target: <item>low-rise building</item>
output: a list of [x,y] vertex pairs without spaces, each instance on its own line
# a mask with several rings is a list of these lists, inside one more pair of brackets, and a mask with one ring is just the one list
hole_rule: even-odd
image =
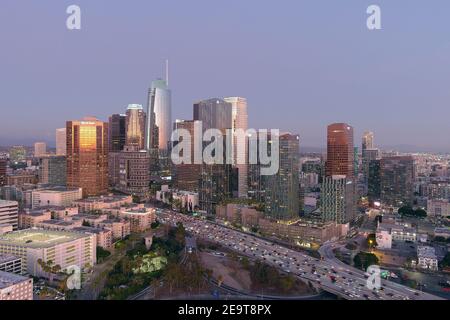
[[436,255],[435,250],[433,247],[425,246],[419,246],[417,249],[417,267],[423,269],[435,271],[438,270],[438,260]]
[[82,226],[83,227],[78,227],[73,229],[73,231],[77,232],[81,232],[95,235],[96,239],[97,246],[106,249],[112,247],[113,239],[113,234],[112,230],[107,229],[103,228],[88,227]]
[[82,198],[82,188],[55,187],[50,188],[46,188],[34,190],[31,192],[32,200],[32,208],[36,208],[49,206],[70,207],[74,201]]
[[6,234],[0,237],[0,254],[10,254],[22,258],[22,272],[35,276],[47,276],[38,262],[40,258],[44,262],[52,261],[55,265],[59,265],[63,271],[69,267],[76,266],[82,269],[92,266],[96,263],[96,239],[94,235],[85,233],[35,229],[27,229]]
[[26,277],[16,274],[0,271],[0,301],[5,300],[33,300],[33,279]]
[[155,208],[149,208],[141,206],[129,209],[124,209],[120,211],[120,218],[126,218],[130,223],[131,228],[131,232],[135,232],[138,233],[143,232],[151,228],[151,224],[156,221],[156,212]]
[[105,209],[118,208],[125,206],[131,206],[133,202],[132,195],[109,195],[107,196],[91,197],[74,201],[74,205],[78,206],[80,212],[84,213],[88,213],[94,211],[101,211]]
[[450,216],[450,204],[449,199],[428,199],[427,202],[427,217],[428,217],[433,220],[439,220],[437,219],[445,218]]
[[20,229],[26,229],[35,227],[40,223],[44,221],[52,219],[51,218],[51,211],[46,209],[40,209],[30,210],[26,209],[25,211],[20,213],[19,216],[19,225]]
[[131,231],[131,225],[130,221],[126,221],[118,219],[108,219],[99,223],[98,227],[104,228],[112,231],[113,241],[123,239],[129,235],[130,235]]
[[434,236],[437,237],[442,237],[446,239],[450,238],[450,228],[441,228],[439,227],[434,229]]

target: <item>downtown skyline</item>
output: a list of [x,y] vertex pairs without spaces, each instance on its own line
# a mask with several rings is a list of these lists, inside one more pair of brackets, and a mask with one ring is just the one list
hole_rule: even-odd
[[[0,25],[6,24],[16,32],[14,40],[4,26],[0,32],[10,50],[0,54],[0,61],[6,71],[0,78],[0,84],[7,89],[0,99],[2,111],[0,145],[31,144],[36,141],[44,141],[53,146],[55,128],[63,127],[66,120],[92,115],[104,121],[113,113],[122,113],[129,103],[148,104],[146,95],[153,79],[164,78],[164,61],[169,58],[171,65],[172,119],[190,119],[193,102],[213,97],[240,96],[248,99],[249,127],[257,129],[271,127],[300,134],[301,147],[326,147],[326,134],[323,129],[330,123],[345,122],[355,127],[355,144],[359,145],[363,132],[369,130],[375,132],[377,145],[388,149],[408,146],[409,150],[450,152],[450,144],[445,138],[449,133],[445,122],[450,96],[445,85],[449,79],[449,47],[444,35],[447,28],[439,18],[445,11],[437,5],[428,7],[415,1],[408,2],[410,18],[406,19],[402,6],[379,1],[383,14],[383,29],[372,33],[365,28],[365,2],[345,9],[327,2],[327,11],[309,1],[298,4],[287,0],[282,8],[276,8],[270,13],[268,3],[261,2],[257,15],[248,12],[251,5],[233,1],[228,4],[218,3],[214,11],[206,1],[199,1],[191,6],[156,3],[152,13],[152,22],[140,18],[139,10],[149,13],[149,6],[142,2],[126,8],[119,4],[111,4],[107,15],[101,15],[103,2],[92,4],[80,0],[85,19],[82,30],[70,32],[63,27],[65,2],[59,5],[31,4],[36,15],[47,18],[39,24],[43,27],[31,30],[27,17],[31,13],[20,11],[21,3],[7,2],[0,20]],[[210,12],[208,19],[218,19],[219,23],[206,30],[199,23],[202,10]],[[204,41],[214,39],[206,50],[193,50]],[[123,53],[135,47],[133,59],[125,59]],[[153,35],[154,41],[143,43],[146,35]],[[19,119],[15,112],[19,107],[25,116]],[[270,17],[274,17],[275,25],[263,23]],[[418,46],[419,41],[426,41],[427,46]],[[56,51],[49,46],[56,43]],[[96,52],[95,58],[89,52]]]

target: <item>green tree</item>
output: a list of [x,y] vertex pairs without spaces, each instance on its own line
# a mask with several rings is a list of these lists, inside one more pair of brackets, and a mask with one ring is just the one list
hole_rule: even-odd
[[378,257],[374,254],[365,252],[359,252],[354,258],[354,266],[359,269],[366,270],[369,266],[374,265],[378,265],[379,261]]

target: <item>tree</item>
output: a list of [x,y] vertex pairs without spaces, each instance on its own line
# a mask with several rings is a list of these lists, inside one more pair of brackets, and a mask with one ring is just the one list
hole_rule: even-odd
[[415,217],[424,218],[427,216],[427,212],[424,210],[420,208],[416,209],[414,209],[410,206],[404,206],[400,208],[399,207],[398,213],[402,215],[403,216],[408,216]]
[[378,257],[374,254],[365,252],[360,252],[355,256],[354,261],[354,266],[359,269],[366,270],[369,266],[374,265],[378,265],[379,261]]
[[445,268],[450,266],[450,252],[447,252],[446,256],[444,258],[441,262],[441,264],[440,262],[442,268]]

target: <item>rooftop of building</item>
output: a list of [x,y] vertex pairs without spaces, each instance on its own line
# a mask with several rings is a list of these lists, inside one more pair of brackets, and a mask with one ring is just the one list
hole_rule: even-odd
[[123,201],[130,197],[131,196],[125,195],[110,195],[106,196],[103,196],[91,197],[83,199],[75,200],[74,203],[92,203],[101,202],[108,203],[112,202]]
[[121,211],[124,213],[131,214],[140,214],[144,215],[145,214],[152,213],[155,209],[156,208],[142,207],[136,207],[132,208],[125,208]]
[[81,188],[70,187],[60,186],[54,186],[56,187],[51,187],[39,189],[36,190],[36,192],[45,193],[52,193],[69,192],[80,191]]
[[417,249],[417,253],[418,257],[436,259],[436,255],[435,248],[428,246],[419,246]]
[[85,226],[81,226],[83,227],[77,227],[73,229],[74,232],[91,233],[99,234],[105,232],[109,231],[108,230],[100,228],[91,227]]
[[16,284],[20,283],[24,281],[30,280],[31,279],[20,275],[0,271],[0,289],[3,289]]
[[445,234],[449,234],[450,236],[450,229],[448,228],[438,227],[434,229],[434,232],[436,233]]
[[58,226],[70,226],[74,224],[72,221],[58,220],[52,219],[54,220],[46,220],[41,222],[41,224],[44,224]]
[[46,248],[83,238],[87,237],[87,235],[79,233],[64,231],[45,230],[37,229],[27,229],[13,232],[0,236],[0,245],[6,245],[19,246],[31,248]]

